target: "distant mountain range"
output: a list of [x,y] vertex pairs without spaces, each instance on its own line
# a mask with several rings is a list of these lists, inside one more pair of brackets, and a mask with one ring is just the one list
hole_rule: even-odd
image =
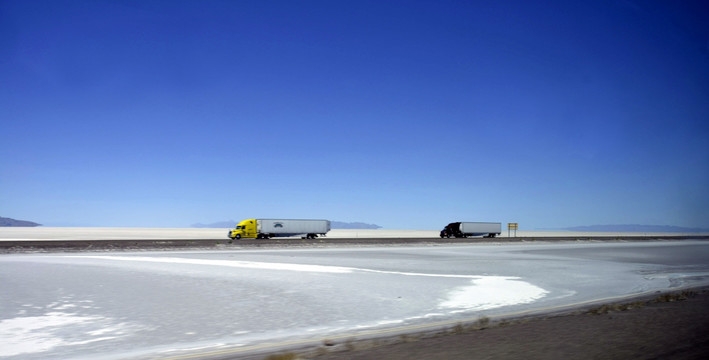
[[579,226],[564,228],[560,230],[588,232],[667,232],[690,233],[709,233],[709,229],[705,228],[693,228],[664,225],[648,225],[627,224],[623,225],[601,225]]
[[0,217],[0,227],[32,227],[41,226],[41,224],[29,221],[19,220],[14,219],[10,218]]
[[[545,229],[548,230],[559,230],[583,232],[645,232],[649,233],[653,232],[666,233],[709,233],[709,228],[695,228],[665,225],[619,224],[621,225],[600,225],[578,226],[555,229]],[[331,229],[379,229],[383,226],[359,222],[349,222],[331,221]],[[0,217],[0,227],[32,227],[43,226],[41,224],[30,221],[11,219],[13,218]],[[194,228],[233,228],[238,221],[224,221],[206,224],[198,223],[190,225]]]
[[336,229],[379,229],[383,227],[375,224],[370,224],[359,222],[347,222],[331,221],[331,228]]
[[[375,224],[370,224],[359,222],[347,222],[331,221],[331,229],[378,229],[383,227]],[[237,221],[222,221],[208,224],[204,224],[200,223],[192,224],[191,227],[196,228],[232,228],[236,225]]]
[[223,221],[219,222],[211,223],[207,224],[197,223],[191,225],[191,227],[196,228],[234,228],[237,222],[235,221]]

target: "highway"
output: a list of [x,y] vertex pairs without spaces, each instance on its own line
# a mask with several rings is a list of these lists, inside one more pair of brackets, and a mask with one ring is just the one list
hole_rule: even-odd
[[291,349],[322,349],[354,339],[439,330],[488,318],[493,320],[574,309],[597,304],[709,284],[709,242],[697,240],[629,241],[606,241],[423,243],[392,246],[285,247],[255,248],[246,247],[199,250],[21,253],[0,255],[0,344],[0,359],[92,358],[113,359],[190,359],[263,358],[264,354]]
[[495,239],[484,239],[480,237],[440,239],[438,230],[333,229],[326,236],[311,240],[302,239],[298,237],[263,239],[246,239],[232,240],[227,237],[228,229],[168,228],[59,228],[53,227],[15,228],[0,228],[0,253],[75,251],[135,250],[158,249],[162,250],[189,249],[230,249],[280,247],[347,246],[358,246],[436,244],[465,244],[491,242],[528,242],[532,241],[549,242],[578,241],[613,241],[622,240],[627,241],[709,239],[709,234],[657,233],[601,233],[597,232],[525,231],[514,232],[510,238],[505,232]]

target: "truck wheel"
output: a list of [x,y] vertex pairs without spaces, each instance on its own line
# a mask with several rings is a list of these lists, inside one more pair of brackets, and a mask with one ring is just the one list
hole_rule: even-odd
[[234,240],[234,238],[238,240],[239,238],[240,240],[241,236],[242,235],[238,234],[233,238]]

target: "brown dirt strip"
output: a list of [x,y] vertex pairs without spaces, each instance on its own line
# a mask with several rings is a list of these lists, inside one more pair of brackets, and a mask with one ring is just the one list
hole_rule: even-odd
[[387,340],[350,341],[340,344],[325,344],[308,354],[277,354],[265,358],[270,360],[285,359],[344,360],[385,359],[394,360],[425,359],[467,360],[472,359],[501,359],[518,360],[541,359],[670,359],[674,360],[709,359],[709,288],[702,288],[624,303],[604,305],[556,316],[541,316],[466,327],[459,326],[444,333],[428,336],[409,335]]

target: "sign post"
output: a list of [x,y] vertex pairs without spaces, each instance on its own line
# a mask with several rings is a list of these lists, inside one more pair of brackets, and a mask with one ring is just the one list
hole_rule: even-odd
[[515,232],[515,237],[517,236],[516,233],[518,229],[518,223],[508,223],[508,237],[510,237],[510,230],[514,230]]

